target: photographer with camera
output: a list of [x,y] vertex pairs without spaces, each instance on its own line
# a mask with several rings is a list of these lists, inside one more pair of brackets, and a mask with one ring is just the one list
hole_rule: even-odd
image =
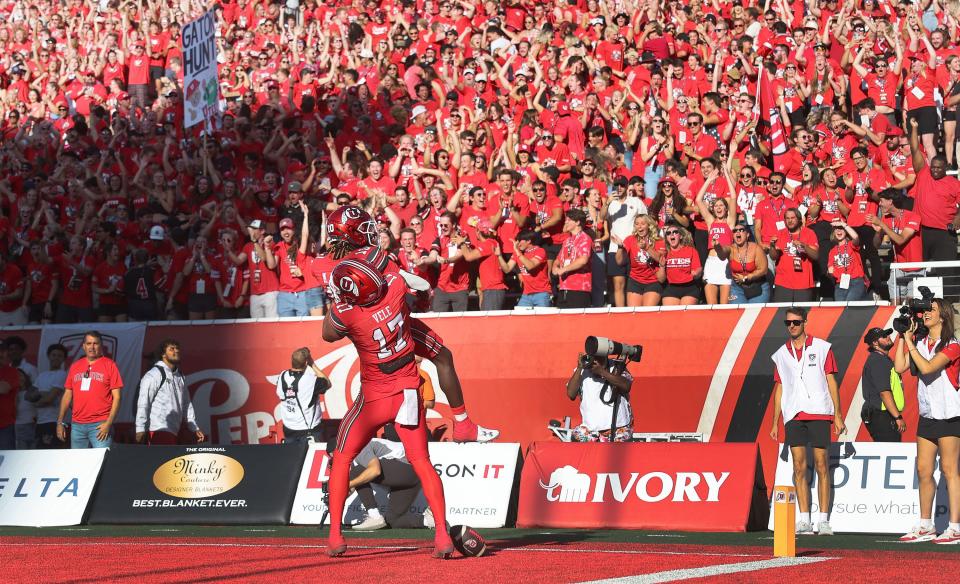
[[633,377],[626,369],[627,360],[639,361],[642,353],[642,347],[638,345],[626,345],[600,337],[591,336],[586,339],[585,352],[578,355],[578,364],[566,386],[567,395],[571,401],[580,397],[580,407],[582,422],[572,433],[572,442],[626,442],[631,440],[633,432],[633,418],[629,398]]
[[[922,299],[914,299],[901,309],[901,316],[894,320],[894,328],[903,334],[895,353],[895,370],[901,374],[910,369],[918,379],[919,419],[917,429],[917,474],[919,481],[920,523],[899,539],[903,542],[917,542],[934,540],[937,544],[960,544],[960,473],[957,468],[960,457],[960,361],[960,343],[955,337],[954,321],[955,313],[951,304],[940,298],[934,298],[928,289],[920,288]],[[942,480],[946,482],[949,505],[949,526],[943,533],[937,536],[932,513],[937,484],[934,477],[938,453]]]
[[322,406],[319,401],[319,396],[324,394],[331,386],[329,379],[314,362],[309,349],[303,346],[291,354],[291,368],[282,372],[277,378],[276,393],[282,404],[281,411],[285,442],[300,442],[309,440],[322,441],[320,426],[322,415]]

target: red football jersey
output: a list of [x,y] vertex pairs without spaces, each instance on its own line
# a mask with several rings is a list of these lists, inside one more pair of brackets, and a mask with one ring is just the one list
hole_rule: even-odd
[[[410,312],[405,300],[406,286],[402,278],[394,274],[386,274],[387,291],[381,300],[369,306],[357,306],[344,303],[334,303],[328,316],[336,330],[349,338],[355,345],[361,365],[361,392],[367,402],[392,396],[406,389],[417,389],[421,381],[413,356],[414,348]],[[383,368],[401,359],[408,361],[397,369],[388,373]]]

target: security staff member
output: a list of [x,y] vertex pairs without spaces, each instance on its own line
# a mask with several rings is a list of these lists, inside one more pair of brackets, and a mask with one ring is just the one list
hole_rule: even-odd
[[875,327],[867,331],[863,342],[869,346],[869,354],[864,365],[862,380],[862,388],[864,403],[860,415],[874,442],[900,442],[902,433],[906,430],[906,424],[894,398],[891,380],[894,374],[899,381],[899,374],[893,371],[894,364],[888,353],[894,344],[890,336],[894,330]]
[[319,396],[325,393],[331,385],[329,380],[320,368],[316,366],[308,348],[304,347],[293,351],[291,358],[291,368],[282,372],[277,380],[276,393],[282,403],[281,412],[285,442],[307,441],[311,437],[316,441],[321,441],[320,423],[322,416],[322,407],[319,401]]

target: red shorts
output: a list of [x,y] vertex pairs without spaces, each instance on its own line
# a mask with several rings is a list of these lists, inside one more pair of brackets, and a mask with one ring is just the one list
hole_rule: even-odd
[[421,358],[430,359],[435,358],[443,347],[443,339],[425,323],[417,318],[411,318],[411,324],[412,334],[415,345],[415,354]]
[[[373,401],[365,401],[362,390],[359,397],[341,421],[336,444],[336,451],[347,456],[347,460],[352,461],[384,425],[395,420],[403,401],[403,392]],[[420,412],[418,425],[412,426],[394,425],[405,448],[407,460],[412,462],[423,459],[428,461],[427,442],[426,415],[423,409],[421,397],[419,405]]]

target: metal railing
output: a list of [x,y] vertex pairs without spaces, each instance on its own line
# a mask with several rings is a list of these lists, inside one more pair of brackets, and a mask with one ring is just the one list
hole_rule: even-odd
[[920,298],[918,290],[922,285],[928,287],[935,295],[953,303],[960,302],[960,261],[942,261],[938,262],[922,262],[892,263],[888,283],[891,301],[895,304],[901,304],[909,298]]

